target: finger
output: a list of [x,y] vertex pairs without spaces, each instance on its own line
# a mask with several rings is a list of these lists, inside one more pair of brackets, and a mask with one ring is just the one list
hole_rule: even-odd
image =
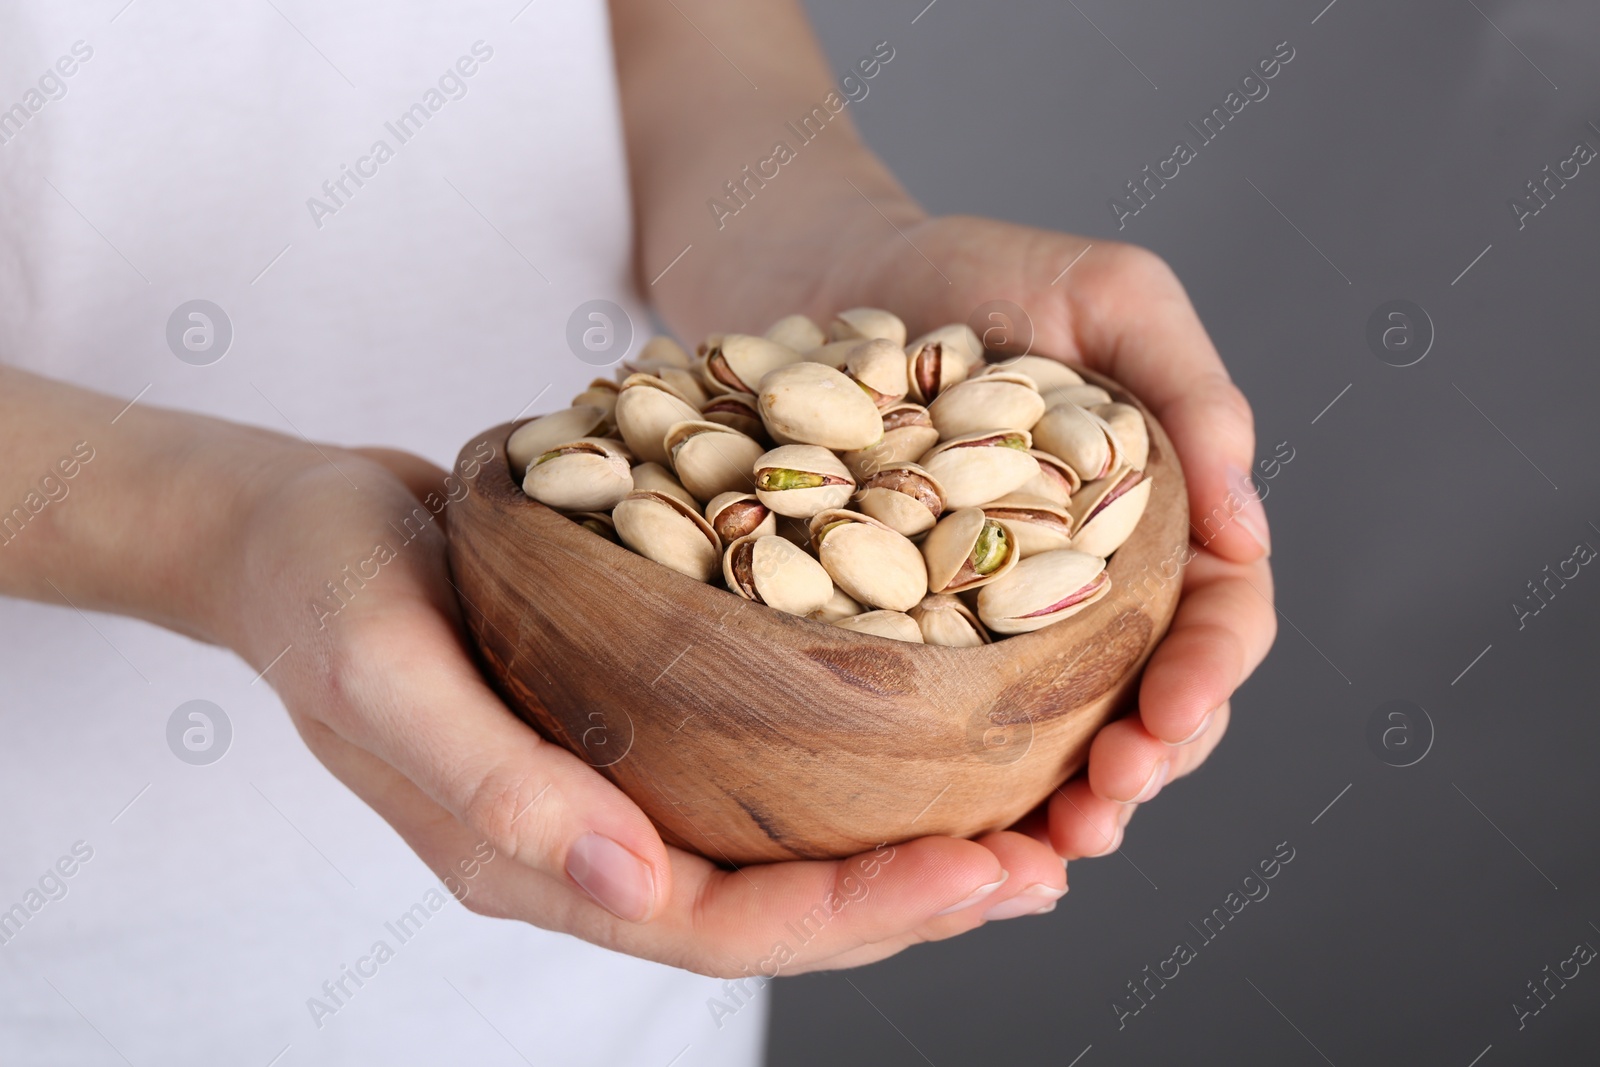
[[365,446],[348,449],[378,463],[395,475],[421,503],[431,494],[437,496],[443,492],[447,475],[446,471],[420,456],[400,450],[381,446]]
[[1148,733],[1137,718],[1125,718],[1111,723],[1102,729],[1091,743],[1087,777],[1090,788],[1100,797],[1120,803],[1140,803],[1155,798],[1167,780],[1174,750]]
[[1214,714],[1210,725],[1202,737],[1190,744],[1177,749],[1172,756],[1172,765],[1168,780],[1175,781],[1194,772],[1206,761],[1222,741],[1231,718],[1231,705],[1225,702]]
[[1250,478],[1255,446],[1253,419],[1248,403],[1234,385],[1180,283],[1160,259],[1141,249],[1125,245],[1104,247],[1085,257],[1068,292],[1078,349],[1086,364],[1114,377],[1148,404],[1174,443],[1188,484],[1192,527],[1197,540],[1225,558],[1241,562],[1252,561],[1270,552],[1270,536],[1262,504]]
[[1108,855],[1120,847],[1123,811],[1133,808],[1107,799],[1094,793],[1085,777],[1080,775],[1070,780],[1057,790],[1048,803],[1050,842],[1056,853],[1067,860]]
[[1265,560],[1239,565],[1202,552],[1186,568],[1183,594],[1170,630],[1152,655],[1139,688],[1139,715],[1144,727],[1155,737],[1173,746],[1194,741],[1206,730],[1209,716],[1226,701],[1266,654],[1276,634],[1276,616],[1270,601],[1271,573]]

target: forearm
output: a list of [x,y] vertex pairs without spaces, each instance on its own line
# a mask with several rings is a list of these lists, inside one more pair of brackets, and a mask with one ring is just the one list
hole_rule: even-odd
[[[710,328],[758,330],[782,314],[803,309],[821,313],[816,285],[828,257],[838,253],[842,228],[888,229],[879,211],[904,226],[922,215],[887,169],[861,142],[839,83],[821,55],[803,10],[796,0],[740,3],[735,0],[612,0],[611,8],[636,220],[637,274],[670,323],[691,341]],[[817,107],[828,120],[796,133],[797,125]],[[794,154],[788,163],[770,162],[780,141]],[[652,286],[651,282],[690,244],[694,247]]]
[[123,410],[127,402],[0,365],[0,454],[7,458],[0,476],[0,594],[136,616],[203,640],[226,643],[230,569],[234,567],[244,506],[253,480],[276,461],[304,450],[296,443],[273,433],[140,403]]

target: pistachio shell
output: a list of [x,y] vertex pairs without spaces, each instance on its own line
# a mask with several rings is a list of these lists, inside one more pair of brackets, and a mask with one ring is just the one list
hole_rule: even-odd
[[1007,524],[990,519],[980,508],[966,508],[954,512],[940,520],[922,543],[921,550],[926,562],[930,589],[934,592],[957,592],[982,586],[999,578],[1016,566],[1020,557],[1015,534]]
[[652,375],[634,374],[625,379],[617,399],[614,415],[618,429],[629,448],[639,460],[663,464],[668,463],[668,455],[663,443],[666,431],[676,423],[699,419],[699,411],[686,397],[663,380]]
[[1148,463],[1149,441],[1148,426],[1141,411],[1132,405],[1115,402],[1096,406],[1090,410],[1102,418],[1111,428],[1121,447],[1124,464],[1142,471]]
[[665,335],[656,335],[646,342],[639,351],[636,357],[636,362],[652,362],[687,369],[693,367],[694,359],[675,339]]
[[883,437],[877,442],[861,450],[843,452],[840,457],[859,481],[892,464],[915,461],[937,443],[938,436],[924,407],[911,403],[902,403],[885,410],[882,415],[884,427]]
[[573,407],[530,420],[515,429],[506,442],[508,461],[517,480],[521,480],[532,460],[556,445],[590,435],[606,421],[606,412],[597,406],[585,405]]
[[[1031,439],[1027,431],[1001,431],[964,435],[939,444],[918,461],[944,487],[946,507],[952,509],[978,506],[1011,493],[1038,473],[1040,464],[1030,453]],[[1003,442],[1014,442],[1018,447]]]
[[800,353],[784,345],[757,336],[738,334],[720,335],[717,343],[708,347],[702,359],[703,379],[714,393],[739,392],[754,395],[761,380],[772,371],[801,360]]
[[897,346],[904,346],[907,338],[906,326],[898,316],[881,309],[862,307],[838,312],[830,327],[832,340],[837,340],[886,338]]
[[831,625],[859,633],[869,634],[884,638],[911,643],[924,643],[921,630],[916,622],[903,612],[888,610],[875,610],[833,621]]
[[819,363],[797,362],[772,371],[760,383],[758,405],[763,421],[775,439],[844,451],[863,449],[877,442],[883,435],[883,419],[871,398],[843,373]]
[[1004,522],[1016,538],[1019,558],[1023,558],[1043,552],[1071,547],[1072,518],[1067,508],[1048,499],[1015,493],[985,505],[982,510],[988,517]]
[[976,359],[969,358],[965,348],[965,341],[930,336],[932,338],[907,346],[909,396],[918,403],[929,404],[944,390],[965,379],[971,370],[981,365],[981,355]]
[[662,492],[635,492],[629,494],[614,507],[613,518],[618,536],[625,545],[637,553],[698,581],[709,581],[717,572],[722,554],[720,540],[705,519],[692,507]]
[[752,395],[740,393],[730,393],[709,398],[701,410],[701,415],[705,420],[725,425],[759,441],[767,435]]
[[776,535],[753,535],[739,539],[729,546],[723,557],[723,573],[729,589],[741,596],[791,614],[804,616],[823,608],[832,596],[834,587],[831,579],[820,563],[794,544]]
[[745,536],[773,535],[777,532],[776,516],[750,492],[726,492],[716,496],[706,505],[704,516],[726,545]]
[[660,464],[653,462],[646,462],[633,467],[631,473],[634,492],[656,492],[663,493],[676,499],[691,507],[697,507],[699,502],[681,485],[673,474]]
[[818,558],[836,584],[854,599],[874,607],[903,611],[917,604],[927,592],[927,571],[921,554],[914,544],[882,523],[862,514],[835,508],[821,512],[810,520],[809,527]]
[[1029,430],[1045,412],[1045,404],[1031,378],[1021,374],[992,373],[979,377],[966,379],[942,391],[929,406],[929,415],[942,440],[976,432],[1012,429]]
[[781,319],[771,325],[764,333],[765,338],[783,345],[798,352],[804,353],[825,343],[827,338],[823,330],[807,316],[802,314],[792,314]]
[[571,407],[590,406],[601,408],[609,421],[614,410],[619,388],[618,383],[604,378],[595,378],[584,391],[576,395],[571,402]]
[[686,400],[698,409],[703,408],[708,399],[708,394],[698,373],[694,370],[671,366],[661,366],[655,372],[658,377],[676,390]]
[[1033,428],[1034,441],[1037,447],[1065,461],[1086,482],[1103,477],[1121,463],[1121,448],[1112,430],[1100,417],[1074,404],[1062,403],[1048,409]]
[[618,542],[613,519],[609,512],[574,512],[568,517],[596,534],[614,543]]
[[1075,529],[1071,547],[1079,551],[1104,557],[1116,551],[1132,533],[1146,508],[1154,480],[1125,465],[1105,478],[1087,485],[1074,498],[1070,507]]
[[976,647],[990,642],[990,637],[976,616],[959,597],[945,593],[932,593],[907,613],[917,622],[926,644],[953,647]]
[[809,518],[821,511],[843,505],[854,491],[855,484],[847,468],[827,449],[812,445],[783,445],[758,457],[753,465],[757,498],[776,514],[798,518]]
[[908,344],[907,349],[908,355],[914,354],[917,349],[926,344],[937,342],[944,346],[945,350],[954,354],[969,371],[978,369],[984,361],[984,348],[981,340],[973,329],[964,322],[943,326],[919,337]]
[[697,500],[707,501],[721,493],[752,489],[754,463],[765,451],[764,446],[743,433],[715,422],[693,420],[675,424],[667,431],[663,442],[679,481]]
[[917,536],[932,528],[944,510],[942,486],[920,467],[910,463],[897,463],[883,468],[866,480],[856,496],[857,505],[862,512],[878,520],[908,538]]
[[835,585],[830,599],[819,609],[808,614],[807,618],[824,623],[832,623],[842,619],[861,614],[867,609]]
[[619,443],[605,439],[585,437],[555,446],[533,459],[523,481],[524,492],[530,497],[554,509],[565,511],[592,511],[609,509],[633,490],[628,456]]
[[861,343],[848,354],[843,372],[859,384],[880,410],[892,407],[904,400],[909,387],[908,378],[908,360],[903,347],[882,339],[874,339]]
[[1064,508],[1081,486],[1081,479],[1075,470],[1062,459],[1036,448],[1029,451],[1039,463],[1039,473],[1018,488],[1016,494],[1042,498]]
[[1055,387],[1042,390],[1047,406],[1053,407],[1065,403],[1075,404],[1080,407],[1089,408],[1110,402],[1110,394],[1100,386],[1087,383]]
[[862,342],[858,337],[848,340],[831,342],[819,345],[806,351],[804,357],[805,361],[821,363],[839,370],[843,369],[849,356]]
[[1053,389],[1084,384],[1084,380],[1078,372],[1060,360],[1034,355],[1023,355],[1004,359],[974,373],[974,377],[1000,373],[1023,374],[1030,378],[1042,394]]
[[1033,631],[1072,615],[1105,597],[1109,593],[1110,581],[1105,572],[1105,561],[1097,556],[1069,549],[1041,553],[1022,561],[1006,576],[982,588],[978,596],[978,613],[984,624],[995,633],[1015,634]]

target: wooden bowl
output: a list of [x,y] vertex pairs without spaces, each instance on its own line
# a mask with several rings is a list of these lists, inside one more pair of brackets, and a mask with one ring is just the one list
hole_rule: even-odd
[[[783,613],[680,575],[604,539],[525,496],[511,475],[503,447],[514,424],[497,426],[466,445],[461,458],[496,457],[478,467],[466,496],[448,507],[449,554],[462,606],[489,680],[519,716],[615,781],[654,821],[667,841],[727,865],[852,855],[879,845],[932,834],[969,837],[1010,825],[1045,799],[1084,763],[1094,733],[1129,705],[1140,671],[1175,613],[1188,534],[1186,488],[1171,442],[1146,410],[1151,442],[1147,473],[1155,482],[1144,519],[1110,561],[1111,595],[1064,622],[977,648],[923,646],[859,634]],[[1085,374],[1123,403],[1142,404],[1111,380]]]

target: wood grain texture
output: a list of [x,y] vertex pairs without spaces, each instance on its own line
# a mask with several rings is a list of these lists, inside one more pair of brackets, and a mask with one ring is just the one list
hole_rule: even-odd
[[[913,645],[860,634],[790,616],[660,567],[525,497],[511,476],[503,448],[513,424],[498,425],[465,446],[463,459],[487,444],[496,451],[447,514],[453,576],[487,676],[518,715],[612,779],[656,822],[666,840],[727,865],[851,855],[884,843],[934,834],[968,837],[1013,824],[1082,766],[1093,734],[1129,705],[1141,669],[1175,613],[1189,531],[1185,481],[1168,437],[1148,414],[1153,495],[1140,526],[1109,562],[1110,596],[1062,623],[975,649]],[[1085,372],[1120,400],[1143,407],[1114,381]]]

